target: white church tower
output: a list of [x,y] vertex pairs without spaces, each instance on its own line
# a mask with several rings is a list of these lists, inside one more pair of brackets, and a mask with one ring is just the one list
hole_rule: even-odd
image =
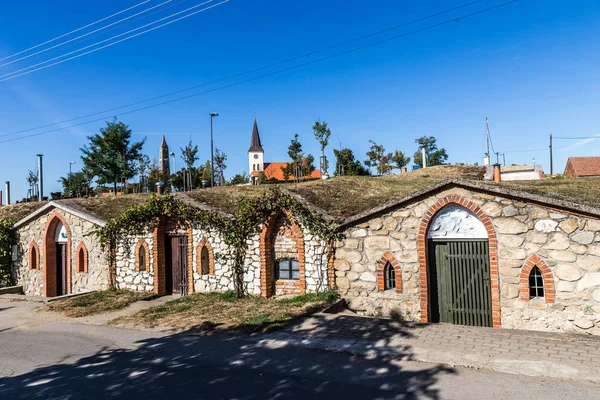
[[248,151],[249,163],[249,170],[250,182],[253,184],[259,184],[259,176],[261,171],[264,171],[264,151],[261,144],[257,123],[255,117],[254,124],[252,134],[250,147]]

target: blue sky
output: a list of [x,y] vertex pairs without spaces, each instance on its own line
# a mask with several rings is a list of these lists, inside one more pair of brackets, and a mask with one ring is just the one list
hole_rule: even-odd
[[[146,153],[156,158],[162,133],[175,153],[191,138],[199,147],[202,160],[210,158],[208,113],[215,110],[222,115],[215,120],[215,145],[229,155],[227,177],[245,170],[253,117],[257,116],[267,161],[286,161],[287,147],[294,133],[298,133],[306,151],[318,156],[319,149],[310,129],[316,119],[327,120],[333,132],[327,155],[333,161],[333,147],[349,147],[364,161],[369,139],[413,155],[416,137],[432,134],[448,152],[450,162],[481,163],[485,146],[485,116],[489,117],[496,151],[506,152],[507,163],[530,163],[533,157],[549,172],[548,136],[600,136],[597,119],[600,96],[600,41],[600,1],[522,0],[504,8],[319,63],[156,108],[118,117],[130,126],[137,140],[147,136]],[[164,28],[95,53],[31,74],[0,83],[0,135],[88,114],[218,79],[361,36],[468,2],[467,0],[415,2],[386,0],[366,1],[321,1],[232,0],[226,4]],[[93,2],[33,0],[3,4],[0,16],[0,59],[140,2],[135,0]],[[80,149],[86,142],[86,135],[97,132],[104,124],[97,122],[35,137],[0,144],[0,181],[11,180],[13,201],[26,195],[26,170],[36,168],[36,153],[45,153],[45,192],[60,190],[57,179],[68,172],[69,161],[76,160],[75,170],[81,168]],[[562,172],[568,155],[600,155],[600,141],[555,140],[555,172]],[[485,0],[473,6],[363,42],[358,45],[416,29],[503,2]],[[31,59],[0,68],[0,76],[46,59]],[[200,0],[188,0],[153,19],[198,4]],[[154,0],[143,7],[161,3]]]

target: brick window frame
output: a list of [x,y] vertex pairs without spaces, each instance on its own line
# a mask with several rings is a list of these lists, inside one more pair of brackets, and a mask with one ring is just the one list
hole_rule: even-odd
[[71,277],[72,273],[71,258],[71,230],[65,218],[55,210],[49,217],[44,230],[43,237],[43,262],[44,266],[43,281],[43,292],[45,297],[53,297],[57,295],[56,276],[57,276],[56,263],[56,244],[55,239],[56,231],[59,221],[64,226],[67,233],[66,262],[67,268],[67,294],[71,294]]
[[[136,245],[134,255],[135,253],[135,272],[150,272],[150,250],[148,242],[144,239],[140,239]],[[140,271],[140,249],[144,247],[145,253],[145,271]]]
[[299,294],[306,294],[305,263],[305,253],[304,234],[297,221],[293,216],[291,212],[287,210],[282,210],[282,212],[268,217],[263,226],[260,236],[260,255],[261,265],[260,270],[261,292],[261,296],[265,298],[272,297],[275,293],[275,280],[274,261],[272,245],[272,236],[273,230],[279,219],[287,217],[291,224],[295,239],[298,252],[298,261],[300,265],[299,279],[293,282]]
[[76,258],[76,263],[75,261],[76,269],[76,273],[88,273],[88,252],[85,245],[82,240],[78,245],[75,252]]
[[403,288],[401,267],[395,258],[390,252],[386,252],[377,263],[377,291],[382,292],[386,291],[385,286],[385,267],[389,262],[394,271],[395,281],[395,292],[399,294],[403,292]]
[[419,282],[420,292],[420,318],[421,322],[426,323],[430,322],[429,299],[428,249],[428,233],[430,225],[436,215],[445,207],[450,204],[455,204],[466,208],[475,214],[483,224],[487,232],[489,253],[491,294],[492,324],[493,328],[501,328],[500,301],[500,291],[497,236],[491,221],[483,211],[473,202],[459,195],[448,195],[438,200],[434,205],[432,205],[422,218],[419,226],[418,235]]
[[544,289],[544,299],[546,304],[553,304],[555,301],[555,291],[554,278],[552,272],[545,262],[536,254],[532,254],[522,266],[520,276],[520,297],[522,301],[531,301],[529,287],[529,277],[533,268],[536,267],[541,271],[543,277]]
[[29,269],[32,270],[39,270],[40,268],[40,252],[39,247],[33,239],[29,247],[28,259]]
[[213,248],[207,238],[204,236],[196,249],[196,272],[201,275],[207,275],[202,273],[202,262],[201,255],[204,248],[208,251],[208,258],[209,268],[208,275],[214,275],[215,275],[214,256]]

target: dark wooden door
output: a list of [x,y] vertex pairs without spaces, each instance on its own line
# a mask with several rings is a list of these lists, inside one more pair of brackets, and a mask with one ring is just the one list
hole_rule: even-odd
[[487,240],[455,240],[453,241],[431,241],[429,246],[430,252],[431,267],[430,291],[432,318],[442,322],[465,325],[478,326],[492,326],[489,253]]
[[167,291],[173,294],[187,295],[188,291],[187,289],[188,285],[187,272],[188,236],[169,236],[167,240],[167,264],[166,279]]
[[66,244],[58,244],[57,242],[56,247],[56,285],[57,291],[56,289],[57,296],[59,296],[68,294],[67,289],[67,248]]

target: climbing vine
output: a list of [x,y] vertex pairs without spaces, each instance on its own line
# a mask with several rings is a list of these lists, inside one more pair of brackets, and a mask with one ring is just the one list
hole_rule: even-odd
[[0,219],[0,286],[8,286],[12,285],[13,281],[11,270],[12,261],[11,248],[15,241],[15,232],[10,228],[14,225],[12,221],[4,219]]
[[[258,197],[252,198],[241,197],[238,201],[237,211],[232,218],[216,211],[202,209],[169,195],[158,196],[154,195],[143,204],[129,208],[118,217],[109,221],[106,225],[94,231],[103,246],[109,246],[114,249],[115,244],[135,235],[151,229],[162,219],[182,225],[188,222],[203,229],[215,229],[221,234],[226,245],[230,247],[234,261],[234,276],[236,291],[239,297],[244,296],[243,279],[243,268],[249,239],[261,231],[263,225],[268,218],[285,210],[289,211],[312,235],[317,235],[329,243],[341,237],[334,221],[328,221],[321,215],[303,205],[276,186]],[[109,252],[114,258],[114,251]]]

